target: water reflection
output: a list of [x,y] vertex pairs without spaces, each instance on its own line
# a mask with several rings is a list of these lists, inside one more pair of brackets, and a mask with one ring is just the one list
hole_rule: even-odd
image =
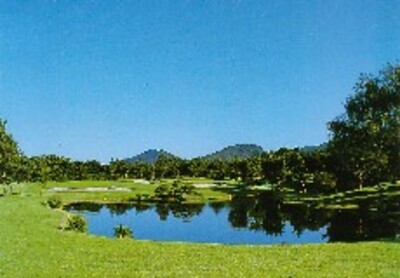
[[229,205],[230,207],[229,220],[233,227],[240,227],[258,231],[264,231],[266,235],[272,235],[277,236],[281,235],[285,227],[285,223],[290,223],[297,236],[300,236],[304,230],[317,231],[329,223],[330,211],[322,210],[318,210],[310,206],[298,204],[285,204],[281,198],[271,192],[264,192],[254,196],[239,195],[234,197]]
[[173,217],[180,219],[181,219],[186,222],[190,222],[191,218],[197,215],[200,215],[204,206],[204,204],[187,204],[183,205],[178,203],[174,203],[170,204],[166,203],[159,203],[155,205],[155,210],[159,216],[160,220],[165,221],[167,220],[169,215],[173,215]]
[[390,213],[388,214],[380,212],[371,212],[365,211],[348,210],[337,212],[330,220],[330,224],[327,231],[330,239],[330,241],[359,241],[374,240],[384,238],[396,238],[396,234],[400,234],[400,215]]
[[360,202],[359,209],[330,210],[318,209],[314,205],[294,204],[287,204],[277,195],[272,192],[263,192],[251,196],[245,195],[235,195],[229,203],[191,204],[166,203],[152,204],[109,204],[105,205],[90,203],[73,204],[66,209],[82,213],[89,219],[89,232],[110,236],[108,231],[121,222],[129,222],[133,229],[135,234],[147,239],[232,243],[266,243],[289,242],[293,243],[316,242],[359,241],[384,239],[394,239],[400,232],[400,198],[383,198]]

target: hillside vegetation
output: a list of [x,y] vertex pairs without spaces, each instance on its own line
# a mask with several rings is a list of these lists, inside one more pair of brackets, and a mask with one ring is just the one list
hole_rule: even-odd
[[169,158],[173,158],[176,157],[176,156],[168,152],[163,150],[150,149],[142,153],[126,159],[125,160],[130,163],[140,162],[150,164],[155,164],[160,157],[161,156],[165,156]]
[[219,159],[224,161],[231,160],[236,158],[240,159],[244,159],[253,157],[261,155],[264,151],[262,147],[254,144],[239,144],[235,145],[226,147],[221,150],[205,156],[203,157],[204,159],[213,160]]

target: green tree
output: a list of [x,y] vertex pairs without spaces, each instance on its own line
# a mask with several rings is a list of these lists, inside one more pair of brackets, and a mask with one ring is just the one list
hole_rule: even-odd
[[84,162],[84,171],[86,176],[83,178],[86,179],[97,180],[108,179],[110,178],[109,167],[106,166],[95,160],[89,160]]
[[264,177],[265,180],[274,185],[276,185],[280,184],[283,179],[284,163],[284,159],[280,156],[273,152],[268,152],[264,154],[263,154],[261,159],[261,163],[262,173]]
[[84,162],[80,161],[74,161],[71,163],[71,167],[70,172],[71,170],[70,176],[72,180],[84,180],[87,176],[87,174]]
[[161,183],[155,190],[155,197],[161,201],[164,201],[168,199],[170,192],[170,186],[166,183]]
[[365,185],[373,185],[386,180],[393,181],[400,178],[400,66],[388,66],[381,71],[378,76],[365,75],[361,77],[355,87],[355,94],[348,98],[345,105],[345,113],[328,124],[331,135],[329,149],[335,162],[334,170],[339,180],[339,185],[346,188],[351,187],[357,187],[361,188]]
[[163,153],[161,153],[159,157],[154,166],[155,170],[155,177],[160,179],[167,178],[175,178],[179,177],[180,173],[179,171],[180,165],[180,159],[171,156]]
[[190,160],[188,168],[189,168],[189,172],[192,177],[197,177],[206,176],[207,168],[208,164],[206,160],[201,158],[195,158],[191,160]]
[[109,166],[110,168],[111,178],[117,180],[115,179],[125,178],[125,179],[129,177],[129,174],[131,170],[132,166],[130,163],[124,160],[112,160]]
[[[264,179],[275,186],[282,187],[287,187],[302,193],[308,193],[309,189],[315,192],[319,190],[324,186],[329,184],[327,183],[333,179],[328,179],[329,174],[324,172],[325,166],[318,164],[324,161],[323,156],[318,153],[320,151],[315,151],[316,155],[310,154],[312,153],[305,154],[296,148],[292,149],[282,148],[275,152],[269,152],[264,154],[261,159],[261,166]],[[317,187],[313,182],[315,177],[319,176],[317,180],[319,183]],[[326,189],[332,189],[331,185]]]
[[223,180],[225,177],[227,173],[227,164],[226,162],[219,159],[217,159],[209,161],[206,171],[207,171],[207,176],[210,178],[218,180]]
[[6,130],[6,121],[0,119],[0,184],[9,184],[17,179],[16,178],[21,159],[21,154],[19,150],[18,145],[13,139],[12,135],[8,134]]
[[39,181],[45,183],[48,181],[65,181],[71,178],[73,171],[72,166],[73,166],[69,158],[64,157],[55,155],[42,155],[44,156],[30,157],[30,172],[31,180],[35,181]]

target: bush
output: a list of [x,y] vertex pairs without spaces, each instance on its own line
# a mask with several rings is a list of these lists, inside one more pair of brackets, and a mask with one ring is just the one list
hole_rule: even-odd
[[86,219],[82,216],[73,214],[69,215],[68,215],[66,228],[64,229],[69,230],[81,232],[86,232],[87,230],[87,223]]
[[170,186],[167,184],[163,183],[158,186],[157,187],[155,190],[155,197],[160,199],[163,200],[167,199],[169,197],[170,191]]
[[143,201],[147,201],[149,198],[149,194],[136,194],[135,197],[130,198],[129,200],[135,202],[139,202],[139,203]]
[[131,229],[127,226],[124,226],[121,224],[115,227],[114,228],[114,234],[116,238],[133,238],[133,234]]
[[155,190],[155,198],[159,200],[160,201],[168,201],[181,202],[185,200],[186,195],[194,194],[195,192],[195,188],[193,185],[189,184],[182,184],[180,180],[175,180],[171,186],[165,183],[162,184],[158,186]]
[[51,208],[53,209],[56,208],[60,208],[62,205],[62,199],[58,196],[54,196],[56,195],[49,197],[47,201],[47,205]]

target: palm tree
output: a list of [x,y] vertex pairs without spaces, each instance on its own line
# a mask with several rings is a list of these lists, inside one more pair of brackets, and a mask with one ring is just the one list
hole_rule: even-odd
[[133,234],[131,229],[127,226],[124,226],[121,224],[115,227],[114,228],[114,234],[116,238],[133,238]]

